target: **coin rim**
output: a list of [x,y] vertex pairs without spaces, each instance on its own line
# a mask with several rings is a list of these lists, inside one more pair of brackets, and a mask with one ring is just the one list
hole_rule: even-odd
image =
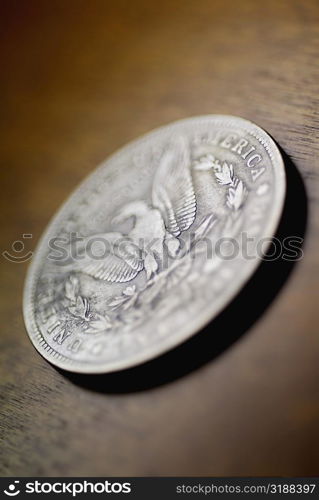
[[[239,282],[235,282],[227,292],[227,298],[216,299],[211,309],[207,308],[193,321],[189,322],[170,338],[166,338],[162,345],[155,344],[128,359],[113,361],[109,361],[96,365],[83,361],[76,361],[66,357],[47,344],[35,321],[33,303],[33,290],[36,285],[43,251],[43,246],[59,218],[81,191],[86,189],[88,185],[108,163],[128,150],[167,131],[180,125],[201,122],[206,121],[208,125],[213,121],[225,120],[227,122],[234,122],[235,127],[247,129],[247,133],[252,133],[265,148],[270,156],[274,172],[274,183],[276,190],[271,209],[271,215],[263,232],[263,238],[273,238],[280,219],[285,199],[286,187],[286,178],[284,162],[277,146],[267,132],[254,123],[243,118],[230,115],[203,115],[175,121],[152,130],[127,144],[111,155],[98,166],[76,187],[50,221],[38,243],[33,257],[27,272],[23,295],[23,315],[28,335],[33,345],[40,354],[53,365],[70,372],[92,374],[107,373],[127,369],[155,358],[174,348],[196,334],[215,318],[234,298],[251,277],[263,258],[259,256],[249,262],[245,268],[244,273]],[[43,338],[44,342],[50,349],[45,348],[39,342],[38,336]]]

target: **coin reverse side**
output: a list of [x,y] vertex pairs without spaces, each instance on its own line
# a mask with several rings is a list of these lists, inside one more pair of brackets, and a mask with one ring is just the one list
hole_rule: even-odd
[[55,365],[69,371],[85,373],[103,373],[127,368],[155,357],[179,344],[197,332],[216,316],[240,290],[256,268],[276,228],[282,209],[285,192],[285,177],[283,161],[277,147],[267,133],[249,121],[232,116],[210,115],[179,121],[153,131],[123,148],[107,160],[83,182],[62,207],[49,225],[39,244],[27,275],[24,294],[24,319],[30,339],[42,356]]

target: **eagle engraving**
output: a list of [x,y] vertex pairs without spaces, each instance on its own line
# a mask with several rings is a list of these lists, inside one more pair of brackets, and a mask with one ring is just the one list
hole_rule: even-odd
[[[181,243],[179,239],[180,234],[189,229],[196,217],[196,200],[190,167],[191,163],[189,148],[186,140],[182,137],[177,137],[171,142],[162,156],[155,174],[151,194],[151,203],[139,200],[128,203],[114,216],[112,223],[120,224],[133,217],[133,228],[126,234],[115,232],[102,233],[94,235],[95,242],[104,241],[109,243],[109,251],[105,252],[105,245],[103,258],[97,259],[85,255],[78,265],[77,270],[100,280],[115,283],[123,283],[128,282],[135,278],[141,271],[145,270],[147,279],[151,278],[158,270],[163,254],[165,244],[170,255],[176,255],[180,248]],[[92,236],[83,241],[84,245]],[[143,242],[143,252],[141,248],[141,242]]]

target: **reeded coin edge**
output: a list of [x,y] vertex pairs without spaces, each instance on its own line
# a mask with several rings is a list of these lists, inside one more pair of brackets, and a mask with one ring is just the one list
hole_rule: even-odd
[[37,245],[34,256],[27,272],[23,296],[23,312],[25,324],[30,340],[38,352],[49,362],[62,369],[73,372],[92,374],[112,372],[129,368],[150,360],[170,350],[188,339],[197,333],[212,320],[229,304],[249,279],[261,261],[262,257],[257,257],[247,263],[237,281],[228,286],[227,298],[215,299],[214,304],[191,322],[188,321],[184,328],[162,344],[154,344],[149,348],[144,350],[139,354],[132,355],[130,359],[119,360],[112,362],[95,362],[89,365],[84,361],[76,361],[66,357],[48,345],[36,323],[34,315],[34,292],[41,269],[41,258],[46,250],[47,237],[59,223],[60,216],[66,212],[81,195],[86,190],[99,182],[100,174],[107,166],[111,162],[124,153],[160,136],[164,133],[181,125],[215,123],[221,121],[223,126],[239,127],[248,134],[256,138],[266,150],[271,161],[274,173],[275,196],[273,202],[271,215],[263,233],[265,238],[273,237],[280,219],[284,202],[286,189],[286,181],[284,163],[281,155],[276,145],[272,139],[265,131],[255,124],[245,119],[229,115],[205,115],[176,121],[153,130],[129,143],[104,160],[99,166],[80,183],[62,205],[47,226]]

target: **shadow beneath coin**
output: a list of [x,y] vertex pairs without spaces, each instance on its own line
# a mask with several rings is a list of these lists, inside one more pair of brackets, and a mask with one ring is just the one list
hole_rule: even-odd
[[[298,260],[285,260],[281,258],[273,261],[267,261],[267,255],[255,273],[232,302],[209,324],[197,334],[177,347],[155,359],[133,368],[103,375],[89,375],[73,374],[60,371],[74,383],[89,390],[103,393],[116,394],[141,391],[165,384],[185,375],[211,361],[223,352],[245,334],[271,304],[286,282]],[[285,238],[293,236],[303,241],[306,232],[307,210],[307,199],[303,182],[297,169],[287,155],[279,148],[284,159],[287,179],[287,190],[283,213],[275,237],[282,242]],[[299,247],[301,253],[302,242]]]

